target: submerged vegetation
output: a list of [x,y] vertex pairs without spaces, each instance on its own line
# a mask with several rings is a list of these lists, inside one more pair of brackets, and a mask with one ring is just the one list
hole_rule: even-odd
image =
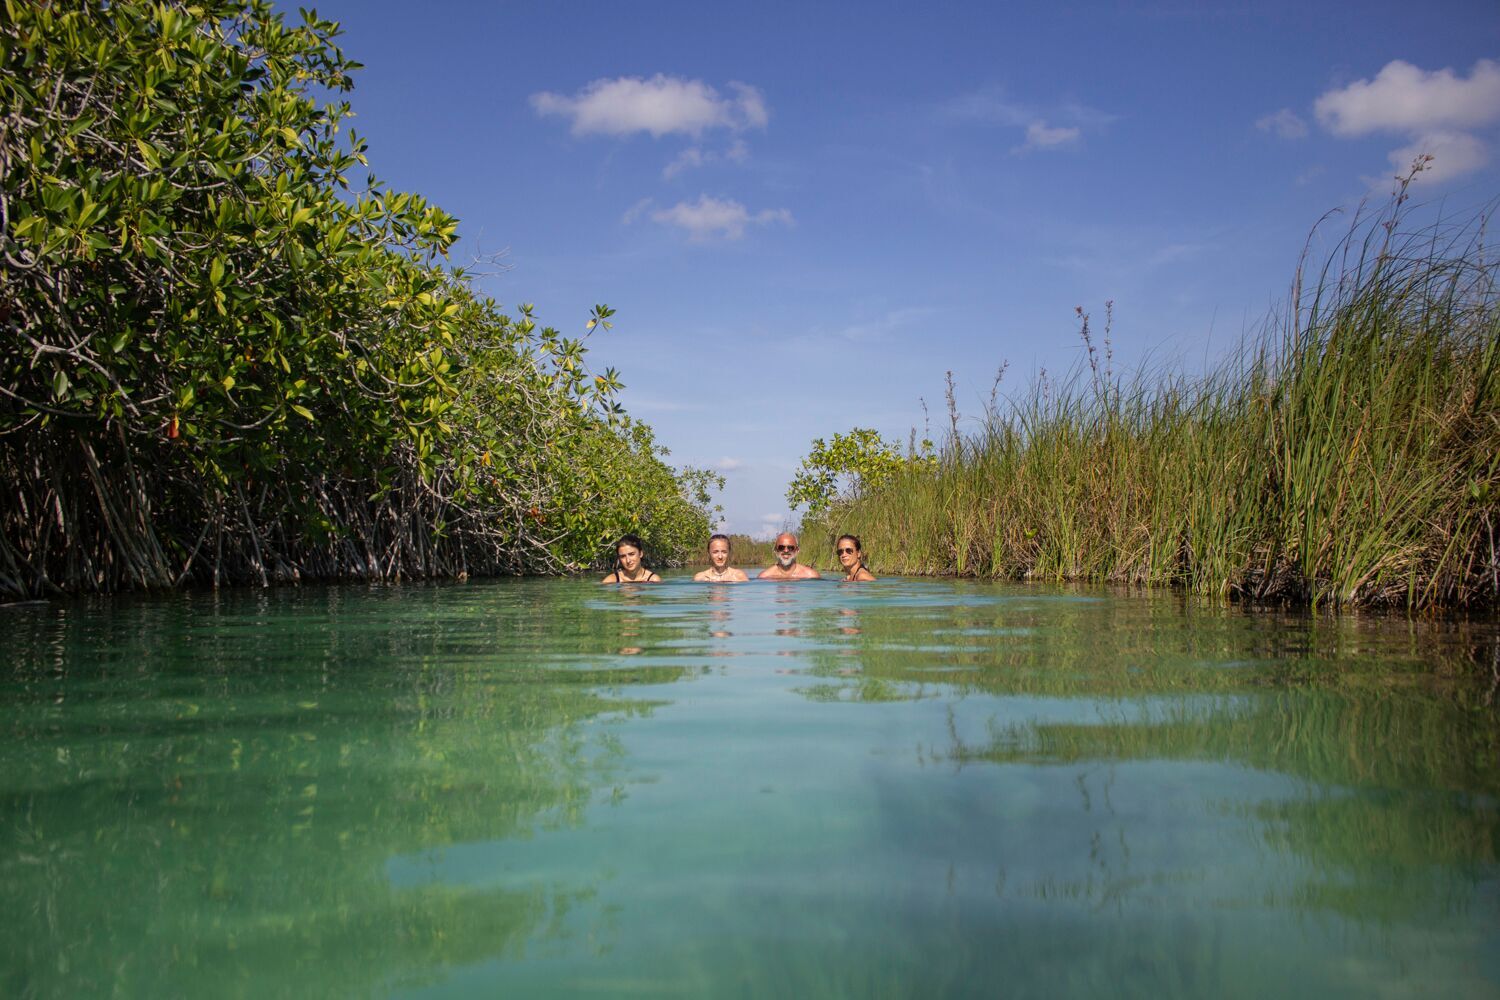
[[569,570],[595,561],[610,538],[629,529],[675,559],[706,535],[712,473],[671,470],[647,427],[631,421],[615,401],[619,374],[588,370],[584,339],[610,326],[611,309],[599,305],[577,339],[538,325],[528,304],[507,315],[446,260],[459,222],[423,198],[351,176],[367,165],[365,141],[345,126],[354,63],[334,43],[339,27],[306,11],[294,26],[263,0],[218,0],[193,6],[126,0],[55,5],[6,0],[0,38],[0,595],[320,578],[381,578]]
[[950,388],[951,431],[934,462],[913,448],[910,460],[867,482],[847,463],[832,470],[852,474],[804,523],[804,545],[845,530],[861,535],[881,572],[1175,585],[1200,594],[1239,599],[1337,605],[1403,604],[1412,608],[1492,605],[1500,593],[1500,311],[1495,252],[1483,243],[1483,223],[1407,227],[1407,177],[1386,212],[1357,222],[1305,290],[1302,266],[1288,306],[1263,334],[1205,377],[1144,377],[1130,384],[1117,377],[1080,310],[1087,365],[1062,382],[1041,376],[1020,399],[993,405],[978,433],[961,434]]

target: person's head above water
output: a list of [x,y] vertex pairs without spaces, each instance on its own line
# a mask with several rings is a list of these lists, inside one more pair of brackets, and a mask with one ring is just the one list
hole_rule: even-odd
[[860,538],[851,534],[839,535],[834,544],[835,552],[840,564],[846,573],[845,581],[866,581],[875,579],[874,575],[864,565],[864,558]]
[[764,570],[759,574],[761,578],[789,580],[790,579],[815,579],[821,576],[816,570],[808,566],[799,565],[797,560],[800,549],[797,536],[789,532],[783,532],[777,536],[773,544],[775,552],[776,564]]
[[622,563],[629,559],[631,560],[631,569],[640,562],[644,549],[644,544],[636,534],[628,533],[621,536],[615,544],[616,559]]
[[710,536],[707,548],[711,566],[720,570],[727,566],[731,550],[731,542],[727,535],[720,533],[716,533]]
[[694,576],[694,582],[743,582],[749,579],[744,572],[729,565],[731,543],[728,535],[716,533],[710,536],[707,548],[710,565],[709,569],[701,571]]
[[797,537],[790,532],[779,534],[773,544],[776,559],[779,566],[784,569],[790,569],[797,561],[800,548]]
[[614,545],[615,555],[613,572],[604,578],[603,582],[609,583],[624,582],[654,582],[660,578],[642,564],[644,545],[642,541],[637,535],[628,533],[621,536]]

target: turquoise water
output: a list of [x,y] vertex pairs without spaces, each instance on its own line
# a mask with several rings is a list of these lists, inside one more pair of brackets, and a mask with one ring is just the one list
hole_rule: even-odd
[[312,588],[170,596],[0,610],[8,663],[0,691],[0,996],[254,996],[735,995],[1493,996],[1500,992],[1500,733],[1488,685],[1499,647],[1494,622],[1440,625],[1208,609],[1179,598],[932,581],[602,588],[588,582],[525,580],[444,586]]

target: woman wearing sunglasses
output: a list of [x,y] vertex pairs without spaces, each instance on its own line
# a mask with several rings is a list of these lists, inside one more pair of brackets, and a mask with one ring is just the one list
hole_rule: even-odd
[[847,534],[839,536],[835,544],[836,555],[847,575],[842,579],[846,582],[859,582],[874,581],[878,578],[865,566],[860,540],[857,536]]

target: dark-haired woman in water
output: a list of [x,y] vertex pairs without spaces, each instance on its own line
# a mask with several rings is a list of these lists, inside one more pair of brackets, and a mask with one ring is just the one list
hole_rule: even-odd
[[640,583],[652,583],[661,582],[661,577],[642,564],[642,558],[644,546],[640,538],[633,534],[622,535],[615,545],[615,570],[600,581],[605,584]]
[[728,565],[731,546],[728,536],[718,533],[711,535],[708,545],[708,553],[711,567],[694,575],[694,582],[747,582],[749,577],[743,571]]
[[844,582],[860,582],[873,581],[878,578],[865,566],[860,540],[857,536],[847,534],[839,536],[835,544],[835,551],[841,565],[846,572]]

